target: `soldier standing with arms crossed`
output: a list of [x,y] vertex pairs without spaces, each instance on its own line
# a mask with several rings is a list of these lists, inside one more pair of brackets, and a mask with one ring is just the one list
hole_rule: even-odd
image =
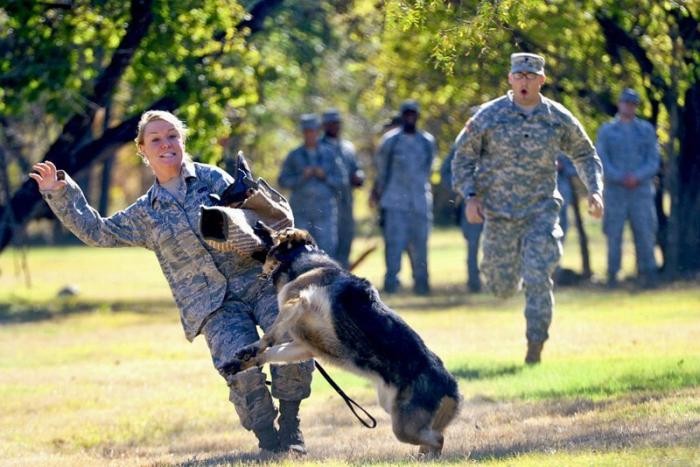
[[453,189],[465,197],[467,219],[471,222],[484,222],[482,269],[489,289],[499,297],[507,297],[516,292],[523,280],[525,292],[528,349],[525,360],[527,364],[540,363],[542,347],[548,336],[554,303],[552,274],[560,258],[562,231],[557,221],[562,199],[556,188],[556,158],[561,151],[570,156],[588,191],[589,212],[595,219],[603,216],[602,164],[590,140],[578,120],[560,104],[540,95],[540,90],[545,81],[544,58],[536,54],[516,53],[511,56],[511,68],[508,78],[511,89],[507,94],[483,105],[474,117],[470,119],[456,140],[456,153],[453,163]]

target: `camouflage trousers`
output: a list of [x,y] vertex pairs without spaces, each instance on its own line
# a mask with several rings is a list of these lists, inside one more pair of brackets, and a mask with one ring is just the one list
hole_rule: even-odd
[[383,210],[384,216],[384,224],[383,233],[385,245],[385,258],[386,270],[384,284],[385,289],[395,289],[399,284],[398,276],[400,272],[403,252],[407,250],[412,269],[412,273],[415,285],[428,287],[429,283],[428,264],[428,254],[427,247],[431,224],[431,218],[425,214],[420,214],[410,210],[388,209]]
[[337,248],[333,257],[345,268],[349,268],[349,259],[355,232],[355,223],[353,215],[353,203],[351,197],[349,200],[341,197],[338,204],[338,220],[337,224],[338,232]]
[[463,213],[463,209],[460,209],[460,225],[462,232],[467,244],[467,263],[468,285],[475,287],[480,286],[480,273],[478,263],[478,252],[483,225],[469,223]]
[[312,360],[298,364],[270,365],[272,384],[270,393],[265,383],[265,374],[258,368],[252,368],[236,374],[227,374],[221,370],[232,358],[239,349],[259,339],[256,324],[265,330],[271,326],[278,313],[276,295],[272,289],[267,293],[260,294],[256,303],[248,303],[228,297],[221,307],[210,316],[203,327],[202,332],[210,349],[214,365],[225,379],[230,389],[230,400],[233,404],[243,427],[249,430],[268,426],[276,419],[277,411],[270,396],[283,400],[296,401],[306,398],[310,395],[310,386],[314,365]]
[[562,232],[558,224],[558,209],[535,213],[526,219],[517,220],[486,218],[482,235],[483,255],[481,270],[484,275],[487,287],[498,297],[507,297],[513,295],[524,284],[526,302],[525,311],[527,340],[535,342],[544,342],[548,337],[548,330],[551,323],[554,301],[552,275],[562,254],[561,236]]
[[657,267],[654,252],[658,224],[656,209],[654,203],[653,192],[628,192],[625,188],[607,187],[604,194],[605,200],[605,210],[603,224],[603,230],[607,238],[608,254],[608,278],[615,278],[621,266],[623,232],[625,223],[629,220],[633,235],[638,269],[639,274],[656,274]]

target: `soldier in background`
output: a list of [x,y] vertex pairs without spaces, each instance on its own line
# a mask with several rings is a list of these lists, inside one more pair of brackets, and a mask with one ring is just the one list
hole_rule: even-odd
[[540,90],[545,81],[544,58],[536,54],[518,53],[511,55],[511,68],[508,78],[511,89],[506,95],[487,103],[469,120],[456,140],[456,152],[453,164],[453,189],[463,195],[466,201],[466,217],[471,222],[485,222],[482,236],[483,254],[482,269],[489,289],[498,296],[507,297],[518,291],[522,280],[525,289],[528,350],[524,361],[528,364],[539,363],[544,342],[548,339],[554,303],[552,276],[562,252],[561,240],[562,234],[558,219],[562,200],[556,188],[556,159],[561,151],[570,156],[589,193],[589,213],[598,219],[603,215],[602,185],[602,165],[590,140],[578,120],[563,106],[541,95]]
[[560,154],[557,158],[556,162],[557,174],[557,188],[562,198],[562,204],[560,209],[559,220],[563,235],[562,242],[565,240],[568,230],[569,225],[568,212],[568,208],[573,199],[573,192],[574,188],[570,178],[576,175],[576,170],[570,159],[565,154]]
[[400,126],[384,134],[376,157],[377,177],[375,184],[376,194],[383,221],[386,271],[383,289],[390,294],[396,292],[400,286],[398,277],[403,252],[408,250],[414,279],[414,293],[425,296],[430,293],[427,256],[427,243],[432,221],[432,194],[430,182],[431,169],[436,152],[435,138],[429,133],[416,128],[419,115],[419,107],[417,102],[410,100],[402,103],[400,109],[402,121]]
[[[481,292],[481,286],[480,273],[478,263],[478,256],[479,246],[483,223],[472,223],[467,220],[464,209],[465,205],[461,193],[457,193],[457,197],[455,203],[459,224],[467,245],[467,290],[473,293]],[[455,146],[453,145],[448,156],[444,161],[441,167],[441,183],[452,192],[452,162],[454,158],[455,150]]]
[[654,254],[654,246],[656,242],[657,218],[654,202],[655,189],[653,179],[659,169],[660,160],[655,129],[650,123],[635,116],[640,100],[638,93],[628,88],[621,93],[618,103],[618,113],[615,119],[603,125],[598,132],[596,146],[604,165],[605,173],[605,201],[608,208],[603,224],[608,246],[608,285],[614,288],[617,284],[617,276],[621,263],[621,247],[624,224],[629,219],[634,239],[638,270],[642,287],[653,287],[657,281],[657,266]]
[[314,114],[306,114],[301,117],[300,124],[304,140],[303,144],[290,152],[284,162],[278,180],[281,187],[291,190],[290,203],[293,212],[296,227],[309,231],[321,249],[331,255],[336,251],[338,235],[338,195],[347,176],[337,155],[325,145],[320,145],[318,139],[320,124],[318,116]]
[[358,162],[354,145],[349,141],[341,138],[342,121],[340,113],[335,109],[330,109],[323,113],[322,120],[324,133],[320,140],[321,144],[328,147],[342,163],[346,176],[338,193],[338,216],[337,220],[338,234],[337,247],[335,253],[331,255],[345,268],[349,268],[349,258],[355,231],[355,222],[353,214],[353,190],[364,185],[365,175]]

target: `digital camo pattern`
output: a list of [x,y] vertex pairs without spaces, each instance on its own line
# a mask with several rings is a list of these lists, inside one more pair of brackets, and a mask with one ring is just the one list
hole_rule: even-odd
[[337,156],[342,163],[347,175],[338,194],[338,239],[335,254],[330,254],[346,269],[349,265],[349,257],[355,232],[355,222],[353,214],[353,187],[351,181],[352,175],[359,176],[363,173],[357,157],[354,145],[349,141],[342,139],[335,139],[325,136],[320,139],[320,143],[328,146]]
[[[606,209],[604,215],[604,229],[608,242],[608,276],[614,278],[620,269],[622,236],[625,222],[629,220],[634,236],[635,247],[639,272],[643,274],[654,273],[657,267],[654,252],[658,224],[654,200],[655,189],[653,183],[653,177],[659,172],[660,159],[656,134],[653,126],[648,122],[638,118],[628,123],[622,122],[618,117],[602,126],[598,133],[596,146],[604,165],[605,177],[605,188],[604,197]],[[623,184],[626,175],[632,175],[640,182],[636,188],[627,188]]]
[[104,247],[129,246],[142,246],[154,251],[170,287],[179,310],[186,337],[190,340],[197,336],[206,317],[221,306],[227,290],[238,296],[243,296],[259,286],[257,276],[260,271],[260,264],[250,259],[216,250],[208,246],[199,233],[200,207],[212,205],[209,193],[221,194],[233,180],[227,173],[215,167],[196,163],[186,162],[183,166],[184,189],[186,193],[184,204],[179,203],[174,196],[156,182],[145,195],[139,198],[135,203],[107,218],[102,217],[88,203],[79,187],[68,175],[64,176],[69,186],[58,192],[46,192],[42,195],[61,222],[80,239],[88,245]]
[[427,244],[432,221],[432,192],[430,182],[433,162],[437,150],[433,136],[421,130],[412,135],[398,128],[385,133],[376,156],[377,172],[376,186],[380,195],[379,205],[383,212],[386,272],[384,283],[385,290],[392,291],[399,285],[398,276],[401,266],[401,258],[404,251],[408,251],[411,263],[415,289],[426,293],[429,285]]
[[[321,249],[330,254],[335,252],[337,245],[337,230],[338,194],[347,175],[336,155],[324,145],[319,145],[315,151],[310,151],[302,145],[288,154],[283,164],[278,180],[280,186],[291,190],[290,202],[294,216],[295,226],[310,232]],[[313,166],[321,167],[325,173],[325,179],[320,179],[315,177],[305,178],[303,174],[304,169]]]
[[[234,181],[229,175],[216,167],[186,162],[183,166],[184,183],[182,189],[186,191],[183,204],[157,183],[131,206],[107,218],[103,218],[89,205],[77,184],[64,173],[68,187],[58,192],[44,192],[43,196],[57,216],[76,236],[89,245],[106,247],[131,245],[149,248],[155,252],[179,308],[186,337],[192,341],[203,328],[216,367],[221,368],[228,358],[243,346],[258,339],[256,324],[266,330],[277,314],[276,293],[269,280],[260,280],[261,264],[253,260],[211,248],[202,239],[198,230],[201,205],[212,205],[209,193],[220,194]],[[230,396],[244,427],[251,429],[274,420],[276,413],[265,384],[264,375],[257,369],[239,375],[224,375],[230,388]],[[299,400],[309,395],[313,361],[297,365],[272,366],[272,395],[287,400]]]
[[483,257],[481,268],[489,288],[498,296],[508,296],[515,292],[523,281],[526,303],[527,339],[533,342],[544,342],[547,338],[554,305],[551,276],[562,253],[561,241],[562,231],[558,224],[558,213],[563,200],[557,189],[556,159],[562,152],[571,158],[579,175],[590,193],[602,193],[602,164],[590,140],[578,120],[560,104],[543,97],[541,103],[528,113],[520,109],[513,101],[514,96],[510,93],[483,105],[467,123],[456,141],[456,153],[452,165],[454,190],[465,195],[475,194],[481,198],[484,210],[485,224],[482,235]]
[[593,145],[578,120],[561,105],[542,96],[542,101],[529,115],[514,104],[510,93],[483,105],[469,121],[456,140],[456,153],[453,163],[453,189],[465,196],[473,192],[481,197],[485,211],[492,216],[514,219],[524,218],[548,205],[552,199],[562,200],[556,189],[556,177],[555,162],[557,157],[562,151],[572,159],[579,175],[590,193],[602,193],[602,165]]
[[272,388],[270,393],[265,384],[265,376],[260,368],[254,368],[232,375],[224,373],[221,369],[232,360],[237,351],[259,339],[256,324],[266,331],[273,322],[278,314],[276,296],[272,284],[267,281],[266,286],[245,302],[239,301],[232,297],[226,299],[220,310],[213,314],[207,321],[202,330],[211,352],[214,365],[226,380],[230,390],[230,399],[233,403],[242,425],[248,430],[269,426],[275,419],[277,412],[273,404],[271,396],[283,400],[296,401],[306,398],[310,395],[310,387],[314,365],[312,360],[297,364],[271,365]]
[[432,194],[430,182],[430,177],[433,163],[437,149],[434,137],[429,133],[422,131],[418,131],[414,134],[405,133],[402,129],[398,128],[385,133],[376,156],[377,176],[376,185],[380,195],[380,207],[386,209],[399,209],[413,211],[427,218],[432,208]]
[[498,297],[507,297],[519,290],[521,283],[524,287],[526,300],[525,314],[527,326],[526,335],[529,341],[544,342],[548,337],[548,329],[551,322],[554,302],[551,276],[562,254],[561,238],[563,233],[557,223],[558,206],[553,202],[549,208],[526,219],[513,220],[487,217],[482,234],[483,256],[481,267],[488,288]]
[[397,209],[384,209],[384,222],[383,233],[385,245],[385,259],[386,269],[384,287],[386,291],[395,291],[400,284],[398,278],[401,266],[401,258],[404,251],[408,251],[415,288],[419,290],[427,291],[429,285],[427,244],[431,226],[431,220],[422,218],[412,211]]

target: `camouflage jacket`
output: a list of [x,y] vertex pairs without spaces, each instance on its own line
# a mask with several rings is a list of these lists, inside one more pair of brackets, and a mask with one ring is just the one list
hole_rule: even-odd
[[598,131],[596,146],[604,165],[606,183],[610,186],[621,185],[626,175],[631,174],[641,181],[637,191],[652,192],[653,188],[652,180],[658,171],[660,164],[656,134],[654,127],[647,121],[637,118],[628,123],[622,122],[618,117],[611,121],[604,124]]
[[62,173],[69,186],[59,191],[43,191],[42,195],[53,211],[65,226],[86,244],[100,247],[141,246],[154,251],[180,311],[181,320],[186,336],[190,341],[198,335],[204,322],[211,313],[219,308],[228,292],[241,300],[252,299],[253,291],[261,289],[257,275],[260,271],[260,265],[252,260],[213,249],[206,244],[199,233],[200,205],[212,205],[209,193],[219,194],[234,181],[226,172],[213,166],[185,161],[183,166],[186,194],[183,205],[177,202],[174,196],[155,182],[148,192],[131,205],[106,219],[90,206],[78,185],[68,175]]
[[351,180],[353,176],[362,176],[362,168],[359,163],[354,145],[350,141],[343,139],[335,139],[324,135],[319,139],[319,143],[327,146],[332,151],[337,154],[338,158],[344,167],[347,175],[343,181],[341,189],[339,191],[339,200],[347,204],[352,204],[352,190],[353,188]]
[[469,121],[456,140],[456,153],[453,163],[453,189],[465,196],[475,194],[481,197],[485,212],[489,216],[511,219],[523,218],[546,207],[551,207],[556,198],[561,204],[561,197],[557,190],[556,158],[562,151],[571,158],[581,179],[590,193],[602,193],[602,165],[594,147],[579,121],[562,105],[542,96],[542,102],[528,114],[515,105],[510,91],[508,94],[483,105]]
[[[310,210],[320,208],[330,211],[337,207],[339,193],[342,189],[343,183],[348,177],[341,160],[327,145],[318,144],[315,154],[309,152],[303,145],[296,148],[287,155],[279,175],[278,182],[280,186],[291,191],[290,202],[295,215]],[[325,171],[325,178],[322,180],[316,177],[304,178],[303,173],[305,168],[311,166],[319,166]]]
[[384,134],[375,158],[377,170],[376,188],[380,196],[379,205],[385,209],[408,210],[429,215],[432,211],[432,193],[430,179],[433,163],[437,150],[435,139],[429,132],[417,130],[415,134],[408,134],[400,128],[395,128]]

